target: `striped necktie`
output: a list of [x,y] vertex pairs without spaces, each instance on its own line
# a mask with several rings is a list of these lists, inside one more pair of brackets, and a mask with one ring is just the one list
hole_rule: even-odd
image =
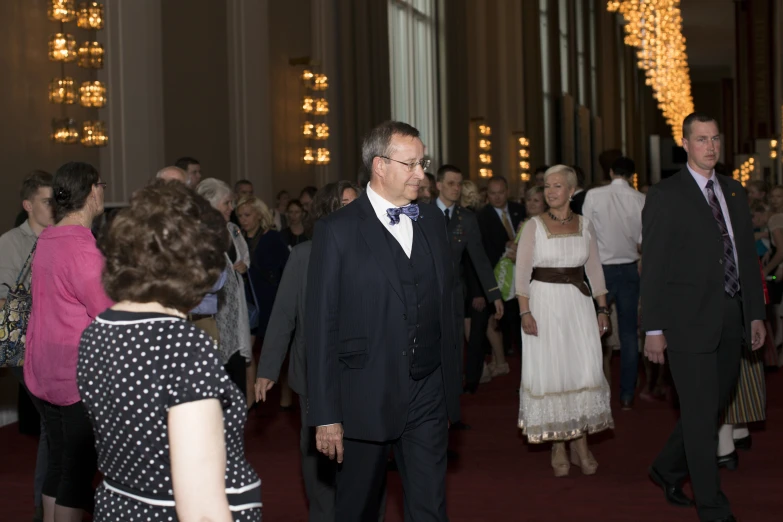
[[724,247],[724,256],[723,260],[724,270],[724,289],[730,296],[734,296],[740,289],[738,271],[734,255],[734,246],[731,239],[722,209],[715,193],[713,180],[709,180],[706,185],[707,195],[712,212],[720,230],[723,239]]

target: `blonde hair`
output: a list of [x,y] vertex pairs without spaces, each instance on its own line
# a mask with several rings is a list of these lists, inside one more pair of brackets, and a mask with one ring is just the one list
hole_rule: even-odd
[[578,181],[576,173],[573,168],[566,165],[559,164],[548,168],[544,174],[544,181],[546,182],[550,175],[557,174],[561,174],[565,177],[567,185],[571,188],[576,188],[578,184]]
[[274,220],[272,214],[269,210],[268,206],[261,200],[254,196],[249,196],[244,198],[243,198],[237,203],[236,208],[237,212],[242,206],[250,206],[256,213],[259,219],[260,228],[264,231],[266,231],[274,227]]
[[462,180],[462,191],[460,205],[466,208],[478,208],[481,204],[481,196],[475,183],[470,180]]
[[525,199],[527,200],[532,199],[535,195],[540,195],[544,198],[544,187],[537,185],[528,189],[525,194]]

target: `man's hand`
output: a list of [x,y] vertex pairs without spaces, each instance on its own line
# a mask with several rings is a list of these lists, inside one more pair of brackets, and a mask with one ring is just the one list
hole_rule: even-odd
[[503,317],[504,313],[504,305],[502,300],[497,298],[494,302],[495,310],[495,314],[494,316],[496,320],[500,320]]
[[507,250],[506,257],[515,263],[517,255],[517,244],[513,241],[509,241],[506,245]]
[[317,426],[315,437],[317,450],[327,456],[333,461],[336,457],[337,463],[342,463],[344,454],[343,439],[343,429],[342,425],[338,423],[325,426]]
[[483,311],[486,306],[486,300],[482,297],[477,297],[472,300],[472,306],[475,310],[479,312]]
[[757,350],[763,346],[765,342],[766,336],[766,331],[763,320],[755,320],[751,322],[752,344],[752,350]]
[[256,402],[260,401],[265,402],[267,392],[274,386],[275,382],[269,379],[265,378],[257,378],[255,384],[255,390]]
[[647,335],[645,340],[644,349],[645,356],[653,363],[664,364],[665,359],[664,352],[667,347],[667,344],[664,333],[659,335]]

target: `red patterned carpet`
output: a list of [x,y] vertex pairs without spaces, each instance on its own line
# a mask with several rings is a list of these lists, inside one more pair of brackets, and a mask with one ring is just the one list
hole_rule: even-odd
[[[448,479],[448,506],[451,522],[493,522],[502,521],[559,522],[569,520],[631,522],[681,522],[697,520],[695,510],[674,508],[667,505],[660,490],[647,480],[646,469],[668,434],[676,414],[668,405],[638,402],[633,412],[615,411],[616,431],[593,438],[592,449],[600,465],[597,475],[585,478],[575,467],[568,478],[556,479],[551,474],[548,446],[532,447],[523,442],[515,427],[518,403],[519,359],[512,359],[513,373],[482,386],[477,395],[463,397],[464,418],[473,430],[453,433],[451,446],[460,456],[451,464]],[[783,521],[783,374],[768,375],[768,422],[753,429],[753,450],[742,453],[739,470],[722,474],[724,490],[732,502],[735,514],[743,522]],[[253,413],[246,429],[249,458],[263,479],[264,522],[298,522],[307,520],[304,491],[299,478],[298,447],[298,413],[280,413],[275,406],[277,397],[273,396],[272,401]],[[15,425],[0,429],[0,522],[30,521],[35,440],[19,435]],[[391,472],[389,482],[390,492],[386,521],[402,522],[402,488],[396,474]]]

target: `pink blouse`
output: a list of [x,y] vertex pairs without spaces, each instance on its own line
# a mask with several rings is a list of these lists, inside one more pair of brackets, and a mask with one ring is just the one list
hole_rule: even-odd
[[113,304],[104,291],[101,280],[104,261],[90,230],[80,226],[47,227],[40,235],[32,264],[32,310],[26,336],[26,352],[24,366],[25,383],[34,396],[56,405],[63,406],[75,404],[81,400],[77,387],[76,369],[80,339],[83,332],[93,319]]

